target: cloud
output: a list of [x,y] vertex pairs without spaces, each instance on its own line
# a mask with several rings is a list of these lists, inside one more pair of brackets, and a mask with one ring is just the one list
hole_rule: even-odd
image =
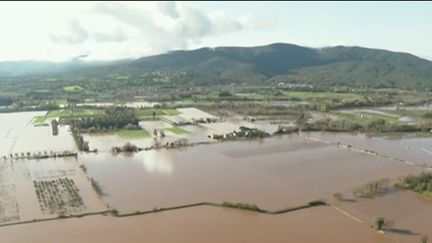
[[51,37],[54,42],[61,43],[74,44],[78,44],[83,42],[87,40],[89,36],[88,32],[84,29],[76,18],[72,18],[74,19],[71,19],[68,25],[68,33],[61,35],[51,35]]
[[95,41],[100,42],[122,42],[127,40],[127,37],[124,32],[122,28],[118,27],[115,31],[110,33],[108,32],[95,32],[91,34],[92,37]]
[[[16,3],[11,3],[7,5],[0,4],[0,51],[2,55],[0,59],[40,59],[63,60],[75,57],[79,53],[91,53],[87,59],[108,59],[136,57],[161,53],[175,49],[182,49],[197,48],[209,38],[256,28],[257,21],[248,15],[236,16],[223,11],[204,11],[186,2],[77,2],[28,4]],[[29,35],[33,41],[31,47],[26,43]],[[24,18],[32,21],[20,21]]]
[[153,52],[161,52],[181,48],[187,48],[191,45],[197,44],[201,42],[203,38],[210,36],[219,35],[226,33],[234,32],[253,27],[251,24],[246,24],[251,17],[247,16],[235,17],[224,12],[206,13],[183,3],[169,2],[162,2],[153,7],[146,5],[139,5],[135,6],[119,3],[105,3],[99,4],[93,9],[96,14],[103,16],[108,16],[119,22],[123,27],[131,28],[139,33],[135,38],[141,39],[143,44],[147,45]]
[[179,17],[179,13],[177,10],[176,6],[176,2],[170,1],[164,1],[158,3],[158,7],[161,12],[162,13],[169,16],[174,19],[178,18]]

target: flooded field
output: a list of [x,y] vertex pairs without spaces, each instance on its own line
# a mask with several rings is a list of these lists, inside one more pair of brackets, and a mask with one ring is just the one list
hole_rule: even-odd
[[31,160],[12,160],[0,161],[0,195],[1,199],[0,210],[0,225],[15,222],[56,217],[62,214],[76,214],[99,211],[105,210],[105,206],[95,193],[89,181],[84,172],[80,169],[76,160],[72,158],[68,159],[60,158],[55,159]]
[[311,133],[304,133],[308,136],[322,140],[345,144],[364,149],[366,149],[381,153],[386,155],[430,166],[432,166],[432,134],[397,134],[369,137],[364,134],[344,133],[329,133],[313,132]]
[[262,215],[254,213],[240,212],[229,209],[201,207],[135,217],[117,218],[98,216],[93,216],[80,219],[68,219],[55,222],[49,222],[0,228],[0,234],[5,242],[24,243],[22,242],[44,243],[54,239],[61,239],[63,243],[72,242],[90,243],[97,242],[113,243],[122,242],[136,243],[147,242],[163,243],[168,242],[188,243],[203,242],[225,242],[229,243],[246,242],[311,242],[330,243],[341,242],[362,243],[366,242],[375,243],[390,243],[395,241],[373,231],[367,226],[358,223],[344,216],[340,213],[328,207],[319,207],[276,216]]
[[355,202],[342,202],[340,206],[352,214],[364,221],[370,223],[375,216],[379,216],[384,217],[392,222],[392,224],[387,232],[392,235],[401,239],[405,242],[411,242],[415,243],[419,241],[420,236],[425,235],[432,235],[432,228],[430,227],[432,224],[432,199],[419,195],[413,192],[397,190],[394,189],[382,196],[378,196],[371,199],[360,199]]
[[203,145],[179,150],[145,151],[130,156],[118,155],[114,157],[110,154],[84,155],[79,158],[88,168],[87,174],[99,181],[107,195],[103,199],[122,212],[132,212],[136,210],[150,210],[156,207],[165,207],[206,201],[217,202],[228,201],[253,203],[265,209],[277,209],[300,204],[320,198],[331,198],[332,193],[339,192],[350,193],[353,189],[369,181],[386,177],[395,179],[402,175],[419,172],[421,169],[383,158],[346,150],[335,146],[308,140],[294,135],[282,137],[276,137],[254,142],[230,142],[213,145]]
[[67,126],[59,126],[59,132],[57,136],[52,136],[51,126],[43,126],[35,127],[33,123],[34,116],[42,116],[47,112],[20,112],[18,113],[0,113],[0,156],[5,156],[13,153],[35,153],[48,151],[61,152],[65,150],[74,151],[75,149],[75,144]]
[[[34,160],[13,159],[7,156],[0,161],[0,225],[36,219],[54,218],[64,215],[106,211],[108,207],[117,209],[122,214],[202,202],[216,202],[250,203],[267,210],[276,210],[301,205],[320,198],[335,204],[333,193],[342,193],[348,197],[352,196],[352,191],[368,182],[384,178],[396,180],[401,176],[426,171],[422,167],[376,155],[351,150],[335,144],[339,143],[430,166],[432,155],[432,143],[429,136],[406,135],[373,137],[343,133],[325,133],[313,132],[300,135],[287,135],[252,141],[218,143],[177,149],[144,151],[134,154],[124,153],[113,155],[110,151],[113,146],[121,146],[129,142],[141,147],[151,146],[155,141],[153,136],[133,138],[120,136],[116,134],[83,134],[90,147],[98,149],[98,153],[79,153],[77,158],[65,158]],[[325,206],[300,210],[280,215],[266,215],[249,212],[203,206],[153,214],[123,218],[108,216],[97,216],[12,226],[0,227],[1,240],[8,242],[45,242],[53,236],[65,243],[69,238],[74,242],[119,242],[127,238],[128,242],[210,242],[288,242],[395,242],[395,238],[410,242],[417,242],[421,234],[431,235],[432,201],[407,191],[395,191],[376,198],[353,201],[336,202],[336,206],[364,223],[359,222],[334,208]],[[67,126],[59,126],[59,136],[53,136],[49,126],[34,127],[32,120],[45,112],[27,112],[20,113],[0,114],[0,155],[4,154],[33,152],[75,150],[75,145]],[[177,127],[163,121],[143,121],[139,124],[150,132],[154,129],[163,129],[167,135],[159,142],[164,143],[186,138],[189,142],[208,141],[208,134],[230,132],[243,124],[271,132],[278,126],[263,121],[251,123],[238,117],[221,122]],[[383,235],[377,233],[368,226],[377,214],[395,222],[392,229]],[[89,179],[93,178],[104,192],[99,198]],[[64,237],[76,231],[75,237]],[[84,164],[86,169],[80,169],[79,164]],[[23,229],[31,234],[22,234]]]

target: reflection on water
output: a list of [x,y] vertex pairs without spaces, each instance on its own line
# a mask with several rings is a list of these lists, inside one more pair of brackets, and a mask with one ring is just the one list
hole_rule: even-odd
[[137,155],[141,157],[143,165],[145,169],[148,173],[155,174],[172,174],[173,170],[173,163],[174,157],[172,153],[163,153],[156,151],[145,151],[147,152],[142,152]]

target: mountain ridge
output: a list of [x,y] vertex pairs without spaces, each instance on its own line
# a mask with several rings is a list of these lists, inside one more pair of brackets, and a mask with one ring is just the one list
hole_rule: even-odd
[[[320,85],[329,85],[409,88],[411,87],[424,88],[432,85],[432,62],[409,53],[392,51],[354,46],[341,46],[314,48],[285,43],[275,43],[267,45],[248,47],[224,46],[212,48],[207,47],[190,50],[180,50],[170,51],[166,53],[117,62],[108,62],[98,65],[84,65],[75,67],[72,73],[81,75],[100,76],[123,74],[141,77],[157,71],[166,72],[171,82],[204,84],[209,83],[227,83],[250,82],[256,83],[281,82],[308,83]],[[184,73],[188,75],[181,80],[171,77],[169,73]],[[64,75],[72,72],[66,68],[58,71],[55,75]],[[5,72],[0,61],[0,73]]]

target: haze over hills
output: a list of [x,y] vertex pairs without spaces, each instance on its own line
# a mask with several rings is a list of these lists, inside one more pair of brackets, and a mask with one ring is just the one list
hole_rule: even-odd
[[[118,74],[142,75],[156,71],[174,74],[182,73],[187,75],[179,82],[208,83],[228,83],[251,82],[256,83],[273,81],[277,82],[281,81],[305,83],[332,85],[383,87],[410,87],[423,88],[432,84],[432,62],[407,53],[401,53],[369,48],[340,46],[321,48],[309,48],[290,44],[276,43],[271,45],[252,47],[228,47],[204,48],[187,51],[172,51],[165,54],[145,57],[134,60],[117,62],[93,63],[78,62],[64,63],[17,62],[13,63],[6,62],[0,63],[0,75],[21,75],[55,73],[60,76],[70,74],[70,69],[75,74],[103,77],[107,75]],[[173,82],[177,82],[175,75],[169,78]]]

